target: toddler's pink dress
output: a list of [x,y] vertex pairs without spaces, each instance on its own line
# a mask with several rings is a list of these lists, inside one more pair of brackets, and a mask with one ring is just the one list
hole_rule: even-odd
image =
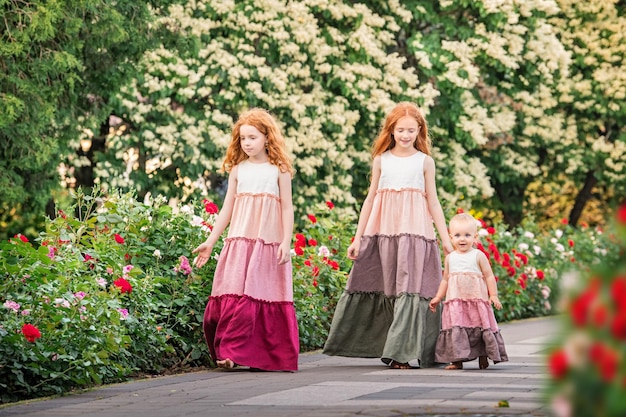
[[442,313],[442,329],[437,340],[436,357],[437,362],[461,362],[475,359],[480,356],[486,356],[495,363],[499,362],[508,361],[503,339],[500,333],[489,298],[487,286],[477,261],[478,249],[473,249],[465,253],[453,252],[448,255],[448,266],[449,270],[448,285]]

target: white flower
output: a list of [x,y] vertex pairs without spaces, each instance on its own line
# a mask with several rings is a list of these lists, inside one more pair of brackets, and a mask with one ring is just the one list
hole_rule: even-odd
[[525,251],[529,249],[529,245],[525,243],[523,243],[523,242],[519,244],[519,249],[523,251]]
[[528,231],[527,230],[524,234],[525,237],[530,238],[534,238],[534,234],[532,232]]
[[478,235],[481,236],[487,236],[489,234],[487,230],[485,229],[481,229],[478,231]]
[[318,256],[321,256],[326,257],[330,255],[330,251],[329,250],[326,246],[322,245],[318,248]]
[[534,244],[533,249],[536,255],[539,255],[541,252],[541,247],[537,245],[535,245]]
[[160,250],[158,249],[157,249],[153,252],[153,256],[160,259],[162,255],[161,254]]
[[102,287],[106,287],[107,283],[106,279],[102,278],[97,278],[96,281],[97,284]]
[[557,243],[555,247],[556,250],[560,252],[564,252],[565,249],[563,245],[559,243]]
[[555,232],[555,234],[557,238],[561,238],[563,234],[563,231],[561,229],[557,229]]

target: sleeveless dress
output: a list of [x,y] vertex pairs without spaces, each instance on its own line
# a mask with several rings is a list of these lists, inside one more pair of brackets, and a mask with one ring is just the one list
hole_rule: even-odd
[[442,278],[441,257],[425,195],[423,169],[426,154],[420,152],[408,157],[396,157],[388,151],[381,154],[381,176],[371,212],[361,242],[359,254],[352,267],[345,290],[339,300],[323,352],[328,355],[355,357],[379,357],[386,363],[393,361],[426,367],[434,366],[435,348],[440,326],[440,310],[436,313],[429,311],[429,301],[436,293]]
[[217,264],[211,292],[204,315],[203,325],[205,337],[211,357],[215,360],[232,359],[236,364],[271,371],[275,370],[296,371],[298,366],[299,342],[298,328],[293,300],[292,269],[291,261],[281,265],[277,261],[277,251],[283,236],[278,182],[279,168],[271,163],[257,164],[245,161],[238,165],[238,185],[229,230]]
[[490,303],[487,286],[477,261],[478,249],[473,249],[465,253],[453,252],[449,254],[448,263],[449,272],[446,298],[443,303],[442,322],[442,329],[437,340],[436,360],[440,362],[461,362],[475,359],[480,356],[486,356],[495,363],[499,362],[508,361],[503,339],[498,328],[493,310]]

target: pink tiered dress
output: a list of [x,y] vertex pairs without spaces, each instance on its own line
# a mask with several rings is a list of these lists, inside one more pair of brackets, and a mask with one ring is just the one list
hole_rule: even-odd
[[293,301],[292,266],[290,261],[282,265],[277,263],[277,250],[283,238],[283,232],[278,183],[279,168],[271,163],[255,164],[246,160],[238,165],[238,184],[229,231],[217,263],[212,289],[205,312],[203,325],[205,337],[211,357],[215,360],[230,359],[239,365],[271,371],[279,370],[294,371],[298,368],[299,340],[296,316]]
[[445,302],[443,302],[442,323],[442,329],[437,340],[436,359],[440,362],[461,362],[475,359],[480,356],[486,356],[495,363],[499,362],[508,361],[503,339],[498,328],[493,310],[489,301],[488,289],[477,261],[478,249],[473,249],[464,253],[455,251],[448,255],[448,283]]
[[388,151],[381,155],[381,176],[371,212],[361,241],[360,252],[352,267],[346,288],[339,300],[323,352],[329,355],[356,357],[379,357],[386,363],[393,361],[424,367],[434,366],[435,346],[440,327],[440,312],[434,313],[429,310],[429,301],[436,293],[442,277],[441,258],[424,189],[424,162],[426,155],[420,152],[408,157],[396,157]]

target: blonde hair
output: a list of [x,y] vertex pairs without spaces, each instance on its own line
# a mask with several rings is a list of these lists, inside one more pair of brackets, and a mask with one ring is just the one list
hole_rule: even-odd
[[259,108],[254,108],[240,115],[232,130],[231,138],[222,167],[225,172],[230,172],[232,168],[248,158],[241,147],[240,140],[240,127],[243,125],[249,125],[254,127],[267,138],[266,149],[270,163],[278,166],[281,172],[288,172],[293,176],[294,170],[291,161],[287,153],[286,148],[285,140],[278,125],[273,117],[267,110]]
[[455,215],[450,219],[449,224],[449,229],[450,229],[453,223],[470,223],[474,226],[474,230],[477,231],[477,222],[475,218],[471,215],[468,213],[463,212]]
[[396,143],[393,137],[393,132],[398,121],[403,117],[411,117],[416,120],[420,129],[413,146],[418,150],[430,156],[431,148],[431,141],[428,132],[428,127],[426,121],[418,107],[414,104],[409,102],[401,102],[396,105],[387,116],[375,141],[372,148],[372,155],[375,157],[390,149],[394,148]]

